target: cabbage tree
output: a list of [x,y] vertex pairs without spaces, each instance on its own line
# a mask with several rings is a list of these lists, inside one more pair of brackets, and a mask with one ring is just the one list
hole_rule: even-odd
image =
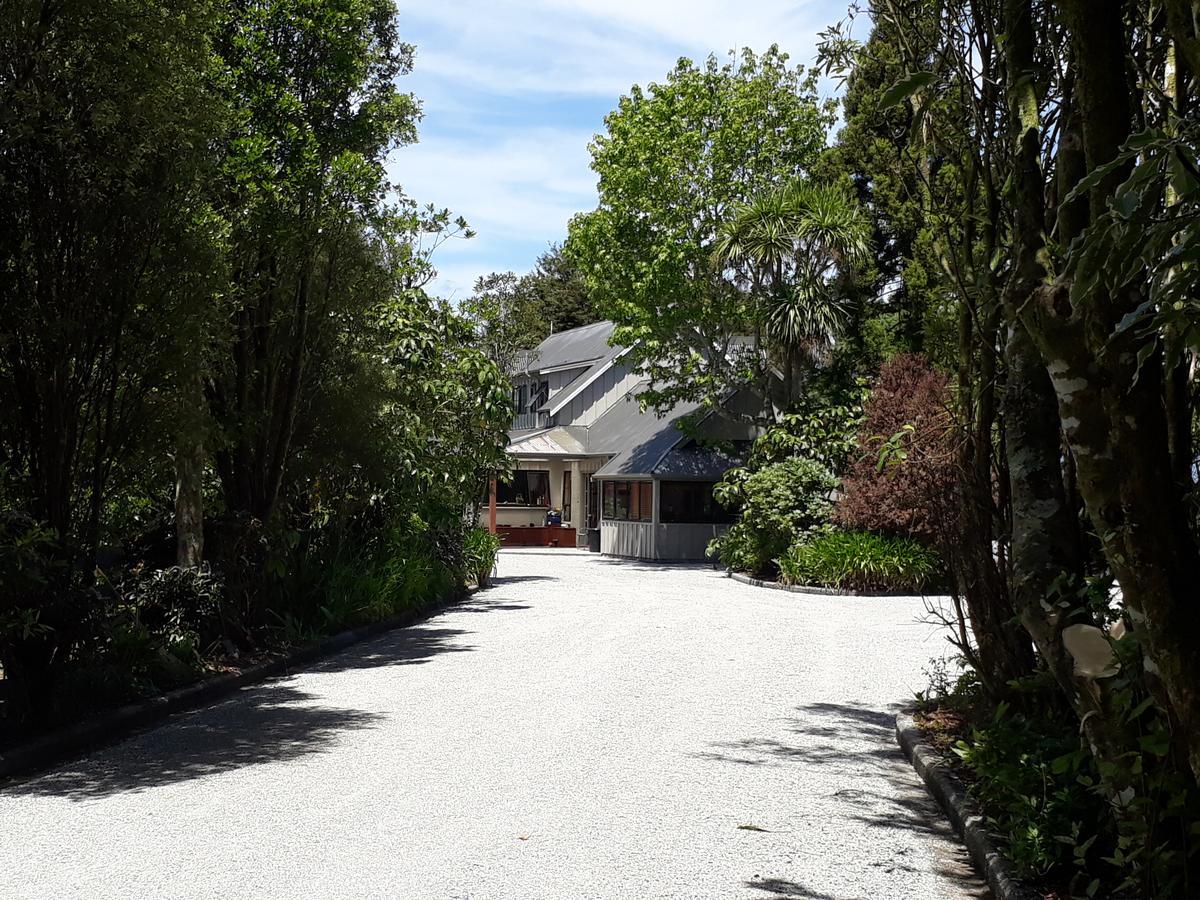
[[714,249],[718,263],[749,300],[757,346],[782,370],[784,409],[793,406],[797,386],[807,366],[818,360],[839,336],[848,317],[842,290],[846,271],[868,258],[872,224],[858,203],[839,187],[801,178],[735,206]]

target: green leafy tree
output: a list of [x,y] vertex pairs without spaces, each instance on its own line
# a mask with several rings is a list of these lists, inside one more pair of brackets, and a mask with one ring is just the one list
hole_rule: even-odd
[[592,301],[590,293],[577,266],[565,253],[562,246],[555,244],[537,258],[534,269],[522,279],[524,286],[533,294],[547,333],[562,331],[597,322],[600,317]]
[[236,116],[224,161],[223,208],[233,224],[231,298],[235,305],[225,356],[215,365],[207,390],[221,436],[214,454],[228,510],[262,521],[270,520],[284,483],[302,409],[314,389],[323,346],[354,312],[342,302],[355,292],[356,258],[365,230],[389,227],[384,162],[391,148],[414,140],[419,108],[415,98],[398,90],[396,80],[411,68],[412,48],[398,39],[390,0],[271,0],[265,3],[238,3],[231,8],[220,48],[229,70],[229,89]]
[[[923,180],[914,162],[914,142],[920,143],[922,123],[905,104],[881,105],[884,95],[907,74],[896,26],[886,15],[873,22],[867,42],[855,47],[854,68],[844,75],[843,126],[817,168],[821,176],[831,181],[848,180],[856,198],[872,215],[871,261],[856,267],[857,301],[849,306],[853,318],[847,334],[874,363],[873,349],[920,351],[925,348],[926,332],[931,328],[936,338],[942,338],[948,331],[938,319],[936,296],[940,283],[937,260],[929,251],[929,220]],[[938,346],[929,350],[937,358],[949,361],[954,348]]]
[[138,483],[137,450],[156,439],[156,425],[170,421],[181,361],[188,357],[194,336],[215,326],[225,227],[206,200],[205,187],[217,172],[213,138],[225,127],[225,108],[216,89],[222,75],[213,49],[218,9],[209,3],[186,0],[171,7],[141,0],[107,0],[98,4],[17,2],[0,15],[0,257],[0,420],[0,452],[5,470],[3,504],[25,509],[67,541],[79,541],[89,555],[106,538],[105,518],[114,495]]
[[462,303],[460,310],[474,325],[478,340],[490,359],[509,375],[516,374],[528,352],[540,342],[548,330],[538,298],[529,287],[528,276],[522,278],[511,272],[488,274],[477,279],[472,296]]
[[599,177],[599,208],[573,219],[565,252],[578,264],[599,312],[617,323],[614,340],[633,348],[631,359],[650,378],[647,402],[664,407],[686,397],[719,409],[733,387],[761,383],[770,364],[744,343],[753,326],[753,310],[744,292],[728,279],[713,255],[723,227],[738,206],[807,172],[817,160],[833,117],[833,105],[818,101],[814,76],[788,64],[787,56],[774,47],[760,56],[747,51],[722,64],[712,56],[700,66],[682,58],[664,82],[633,88],[606,119],[607,131],[592,144],[592,166]]

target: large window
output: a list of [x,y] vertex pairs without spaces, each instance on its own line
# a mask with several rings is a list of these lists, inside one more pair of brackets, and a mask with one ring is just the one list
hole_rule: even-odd
[[549,382],[545,380],[538,382],[525,382],[515,386],[512,390],[514,413],[518,415],[535,412],[547,401],[549,394]]
[[512,473],[511,480],[497,483],[497,503],[507,505],[550,507],[550,489],[549,472],[540,470],[519,470]]
[[603,518],[610,520],[633,521],[651,521],[653,517],[653,487],[651,481],[603,481]]
[[684,523],[701,524],[728,523],[733,521],[733,514],[717,503],[713,495],[713,482],[675,482],[663,481],[660,485],[660,521],[664,523]]

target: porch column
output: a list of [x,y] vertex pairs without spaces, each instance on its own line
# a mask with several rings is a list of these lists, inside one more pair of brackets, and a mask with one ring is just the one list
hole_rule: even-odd
[[658,540],[659,526],[661,521],[660,512],[661,490],[661,482],[656,478],[652,478],[652,508],[651,531],[651,559],[659,559],[658,546]]
[[493,476],[489,482],[489,531],[492,535],[497,533],[497,479]]
[[571,496],[572,505],[571,512],[572,524],[576,531],[576,548],[587,548],[587,528],[586,505],[588,499],[585,492],[585,482],[581,467],[580,461],[574,460],[570,462]]

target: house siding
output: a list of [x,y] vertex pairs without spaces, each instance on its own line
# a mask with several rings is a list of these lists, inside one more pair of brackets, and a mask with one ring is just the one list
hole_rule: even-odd
[[639,382],[639,376],[624,365],[613,365],[576,397],[555,416],[556,424],[590,426],[616,403],[621,401]]
[[727,530],[728,525],[720,524],[663,524],[655,526],[658,530],[656,545],[656,559],[667,561],[692,560],[701,561],[706,559],[705,552],[710,541]]
[[648,559],[654,558],[652,545],[653,537],[653,524],[646,522],[601,520],[601,553],[608,555]]

